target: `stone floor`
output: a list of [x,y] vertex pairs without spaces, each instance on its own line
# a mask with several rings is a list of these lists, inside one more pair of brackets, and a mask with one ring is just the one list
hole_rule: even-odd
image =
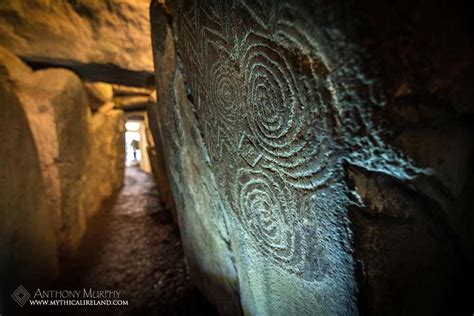
[[173,223],[170,213],[163,209],[162,205],[151,176],[136,167],[127,167],[124,186],[118,197],[93,218],[80,248],[76,254],[64,262],[63,278],[58,286],[74,289],[90,288],[95,289],[121,290],[120,299],[128,299],[129,307],[69,307],[63,311],[73,315],[212,315],[214,311],[191,283],[187,273],[178,230]]

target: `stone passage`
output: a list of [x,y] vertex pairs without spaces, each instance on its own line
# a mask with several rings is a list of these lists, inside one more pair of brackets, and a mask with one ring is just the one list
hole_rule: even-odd
[[[94,217],[77,253],[64,263],[63,279],[58,286],[75,289],[84,288],[121,290],[121,298],[129,300],[129,307],[109,308],[102,309],[94,307],[94,313],[104,315],[214,315],[213,311],[205,300],[190,283],[183,255],[178,231],[172,221],[171,214],[163,208],[152,177],[136,167],[126,168],[124,187],[115,201],[110,201],[106,207]],[[74,312],[70,308],[60,312]],[[85,312],[81,308],[78,312]]]
[[[97,212],[102,201],[109,197],[122,186],[124,163],[124,140],[123,135],[124,113],[118,109],[100,107],[96,113],[92,114],[83,83],[77,75],[67,69],[47,69],[34,71],[8,50],[0,46],[0,75],[2,97],[1,136],[2,147],[0,168],[2,172],[0,183],[1,198],[0,245],[0,292],[8,293],[20,283],[26,287],[58,276],[58,258],[75,250],[87,226],[88,219]],[[35,170],[39,169],[42,175],[38,178]],[[33,148],[29,142],[31,135],[34,141]],[[0,313],[4,312],[3,305],[0,301]]]
[[[407,17],[431,14],[437,9],[427,4],[412,7],[401,5],[395,9],[369,1],[358,4],[321,0],[308,3],[304,1],[180,1],[152,3],[152,33],[159,107],[149,109],[150,121],[155,120],[154,138],[162,140],[178,211],[185,252],[190,261],[193,278],[224,314],[241,313],[256,315],[307,315],[401,314],[421,311],[425,313],[445,311],[456,305],[448,293],[460,287],[457,272],[472,261],[473,240],[458,221],[465,217],[473,228],[467,197],[460,194],[460,186],[469,191],[469,180],[444,163],[453,159],[469,174],[468,157],[464,150],[473,146],[466,136],[470,130],[464,123],[465,110],[451,112],[449,87],[459,85],[467,100],[470,96],[462,78],[452,75],[450,84],[441,88],[436,85],[448,76],[434,66],[440,60],[450,63],[443,41],[428,44],[424,30],[431,27],[433,15],[416,22]],[[443,133],[460,136],[460,143],[442,142],[449,154],[435,159],[431,151],[436,145],[424,129],[434,131],[434,126],[442,126]],[[403,49],[410,47],[437,53],[423,65]],[[392,23],[379,20],[379,12],[390,15]],[[425,104],[436,104],[437,110],[426,114]],[[386,25],[385,33],[376,31],[378,25]],[[453,132],[454,121],[462,127]],[[390,40],[383,34],[397,34]]]

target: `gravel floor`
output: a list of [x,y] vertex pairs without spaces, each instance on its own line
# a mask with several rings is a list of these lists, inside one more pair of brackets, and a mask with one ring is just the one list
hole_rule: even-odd
[[129,307],[70,307],[63,310],[72,315],[212,315],[216,313],[191,283],[187,273],[178,231],[172,221],[171,215],[163,209],[152,177],[136,167],[127,167],[124,187],[114,202],[110,202],[91,222],[78,253],[63,263],[64,271],[59,286],[74,289],[90,288],[97,289],[121,290],[120,299],[128,299]]

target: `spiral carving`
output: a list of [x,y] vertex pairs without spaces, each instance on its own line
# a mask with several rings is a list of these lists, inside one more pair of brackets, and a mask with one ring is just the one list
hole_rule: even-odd
[[288,50],[278,46],[268,38],[260,34],[250,32],[242,42],[240,63],[247,92],[246,107],[248,128],[252,131],[253,140],[267,160],[267,167],[279,172],[293,187],[301,189],[315,189],[319,186],[324,185],[330,177],[331,170],[326,167],[330,164],[332,151],[328,135],[328,123],[325,117],[312,110],[318,106],[317,102],[321,102],[320,95],[308,89],[313,89],[318,86],[313,77],[313,61],[293,53]]
[[[355,293],[355,289],[348,286],[354,267],[351,254],[351,237],[347,207],[353,199],[345,178],[344,164],[352,164],[368,170],[386,173],[402,179],[421,172],[384,141],[383,130],[373,118],[371,109],[384,104],[377,80],[361,69],[363,52],[349,42],[338,25],[333,25],[333,15],[324,23],[324,5],[301,1],[271,1],[267,0],[213,1],[175,1],[177,19],[173,19],[174,41],[176,45],[177,71],[184,71],[189,101],[174,107],[186,120],[192,147],[183,152],[189,155],[197,151],[203,156],[209,169],[197,171],[190,185],[198,185],[195,180],[202,176],[211,194],[191,194],[197,205],[209,206],[200,199],[220,197],[223,207],[213,209],[212,220],[222,231],[230,251],[236,251],[241,260],[236,263],[250,262],[256,264],[249,270],[249,278],[265,269],[275,268],[311,283],[311,289],[325,293],[321,298],[327,298],[335,304],[345,293]],[[200,167],[193,159],[180,159],[188,165],[183,170]],[[197,207],[200,216],[207,213],[204,207]],[[302,292],[296,292],[299,300],[304,296]]]
[[295,212],[296,208],[294,200],[290,193],[279,179],[266,173],[248,169],[242,169],[238,172],[234,198],[237,203],[238,217],[243,226],[258,242],[258,246],[264,254],[278,265],[283,265],[292,272],[300,274],[304,271],[307,246],[303,227]]
[[[330,265],[329,260],[325,260],[326,249],[315,240],[326,229],[332,229],[331,223],[318,230],[318,208],[322,211],[324,204],[312,198],[321,191],[332,192],[332,183],[338,181],[340,172],[340,157],[334,134],[334,101],[328,68],[323,59],[311,44],[311,39],[299,28],[285,22],[288,14],[269,15],[266,4],[256,11],[254,2],[241,6],[223,2],[222,7],[203,12],[194,7],[182,14],[178,23],[179,37],[178,43],[183,51],[182,58],[196,108],[195,113],[210,159],[210,164],[219,192],[245,236],[262,257],[289,273],[311,282],[323,280]],[[217,16],[224,12],[234,15],[241,14],[246,15],[235,29]],[[338,209],[328,206],[324,211],[329,219]]]
[[216,60],[210,68],[208,75],[209,88],[203,94],[204,104],[201,108],[206,120],[201,121],[202,128],[210,156],[213,162],[217,162],[222,158],[223,152],[232,152],[234,146],[232,146],[232,135],[241,123],[243,95],[240,87],[242,80],[239,73],[231,66],[225,58],[221,58]]
[[226,129],[229,130],[239,121],[241,114],[241,108],[243,97],[240,87],[242,80],[239,73],[227,62],[225,60],[219,59],[212,66],[210,73],[210,86],[209,93],[210,101],[212,105],[211,109],[219,124]]

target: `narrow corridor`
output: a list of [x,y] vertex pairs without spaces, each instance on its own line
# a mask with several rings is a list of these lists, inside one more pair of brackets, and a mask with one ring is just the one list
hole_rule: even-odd
[[[178,230],[172,221],[170,213],[163,208],[151,175],[144,172],[138,167],[126,167],[124,186],[116,199],[109,201],[105,207],[92,221],[80,247],[75,255],[64,262],[63,280],[59,286],[74,289],[89,288],[100,290],[121,290],[120,299],[128,300],[128,307],[87,307],[93,315],[209,315],[213,313],[207,302],[192,285],[187,273]],[[81,315],[85,310],[77,307],[76,312]]]
[[243,0],[0,0],[0,316],[151,316],[155,315],[292,316],[412,316],[474,315],[474,89],[474,0],[419,1]]

